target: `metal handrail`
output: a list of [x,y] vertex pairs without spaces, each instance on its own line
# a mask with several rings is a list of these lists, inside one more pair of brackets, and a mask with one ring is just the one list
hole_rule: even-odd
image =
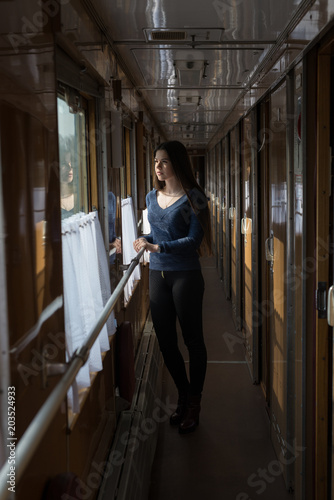
[[[47,430],[59,407],[63,401],[80,368],[85,364],[88,358],[90,350],[116,304],[123,290],[133,271],[138,264],[144,252],[144,248],[142,248],[131,262],[128,268],[109,299],[96,323],[92,328],[85,342],[80,348],[76,350],[68,364],[67,370],[20,439],[16,447],[15,466],[15,481],[17,485],[23,473]],[[11,492],[8,489],[9,485],[7,482],[10,471],[8,463],[5,463],[0,472],[0,500],[5,500]]]

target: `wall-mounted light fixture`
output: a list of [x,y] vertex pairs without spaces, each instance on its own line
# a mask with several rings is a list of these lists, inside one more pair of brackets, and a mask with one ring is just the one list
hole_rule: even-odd
[[79,93],[75,90],[71,88],[67,87],[65,87],[65,101],[69,107],[69,112],[73,114],[75,114],[79,112],[82,108],[81,107],[81,97]]
[[122,99],[122,84],[121,80],[117,79],[113,79],[112,81],[113,97],[114,102],[117,106],[118,107],[120,106]]
[[203,79],[207,78],[206,69],[207,71],[207,66],[209,66],[209,63],[206,61],[204,61],[204,69],[202,77]]

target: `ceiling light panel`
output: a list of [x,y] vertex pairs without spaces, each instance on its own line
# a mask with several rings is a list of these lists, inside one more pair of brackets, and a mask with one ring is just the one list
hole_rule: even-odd
[[219,42],[223,39],[224,29],[220,28],[203,28],[185,27],[185,29],[181,30],[165,28],[146,28],[143,30],[147,43],[158,42],[177,42],[181,41],[197,43],[214,42]]
[[179,85],[187,87],[200,86],[203,77],[204,71],[205,66],[204,55],[202,51],[189,50],[187,51],[176,51],[174,62],[175,69],[179,81]]
[[[267,50],[267,47],[238,48],[231,50],[230,48],[198,50],[199,49],[179,50],[168,48],[160,49],[152,47],[148,48],[135,48],[131,50],[134,60],[134,66],[133,71],[142,78],[142,84],[146,86],[165,87],[175,86],[192,87],[209,87],[242,86],[248,81],[252,74],[252,70],[257,67]],[[119,47],[120,55],[125,57],[125,48]]]

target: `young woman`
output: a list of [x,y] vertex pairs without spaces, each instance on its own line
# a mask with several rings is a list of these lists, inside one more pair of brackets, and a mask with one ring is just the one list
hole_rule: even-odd
[[67,152],[62,155],[63,157],[60,166],[60,172],[61,194],[61,215],[62,219],[73,215],[74,211],[74,201],[73,178],[73,169],[71,161],[71,152]]
[[[165,363],[176,385],[178,392],[178,404],[176,410],[170,417],[170,424],[179,426],[179,433],[187,433],[195,430],[199,422],[200,404],[206,371],[207,355],[203,336],[202,317],[202,305],[204,289],[204,282],[201,271],[199,257],[203,250],[211,251],[210,216],[206,195],[195,179],[187,151],[183,144],[177,141],[162,143],[155,151],[155,188],[146,197],[151,234],[134,241],[134,247],[137,252],[143,247],[150,252],[150,275],[149,280],[151,313],[154,327]],[[178,318],[184,341],[189,353],[189,380],[186,372],[185,363],[178,346],[176,324]]]

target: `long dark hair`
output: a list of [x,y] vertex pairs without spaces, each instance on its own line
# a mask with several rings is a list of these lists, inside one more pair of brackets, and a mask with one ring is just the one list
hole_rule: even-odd
[[[190,204],[198,219],[204,232],[204,237],[200,249],[200,255],[208,254],[212,255],[211,234],[211,226],[210,213],[207,198],[204,191],[198,183],[194,175],[192,165],[186,148],[180,141],[167,141],[159,145],[154,152],[154,158],[158,150],[166,151],[172,164],[175,176],[179,181],[187,196]],[[165,181],[160,181],[155,174],[154,186],[160,191],[165,185]],[[193,190],[190,195],[190,190]]]

